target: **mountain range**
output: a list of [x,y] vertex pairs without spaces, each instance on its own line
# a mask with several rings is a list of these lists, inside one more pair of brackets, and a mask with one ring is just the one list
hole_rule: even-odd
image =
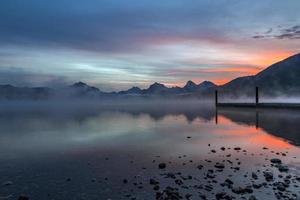
[[281,94],[292,95],[300,95],[300,54],[297,54],[274,64],[255,75],[242,77],[237,78],[223,85],[218,86],[212,82],[207,81],[197,84],[189,80],[184,87],[168,87],[163,84],[156,82],[151,85],[146,89],[142,89],[138,87],[133,87],[125,91],[115,92],[104,92],[97,88],[82,82],[78,82],[62,89],[54,89],[46,87],[17,87],[10,85],[0,85],[0,99],[6,99],[10,100],[21,99],[46,99],[58,97],[70,98],[70,97],[91,99],[89,98],[120,97],[135,97],[139,96],[146,97],[152,96],[191,97],[207,97],[212,96],[215,90],[218,90],[225,94],[237,96],[244,95],[249,96],[254,94],[254,88],[258,86],[261,92],[268,95],[277,95]]

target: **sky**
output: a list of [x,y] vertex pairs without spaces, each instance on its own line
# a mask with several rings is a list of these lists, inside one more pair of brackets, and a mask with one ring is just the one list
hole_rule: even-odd
[[49,1],[33,0],[0,0],[0,84],[10,84],[18,86],[43,86],[58,87],[80,81],[99,87],[103,91],[117,91],[127,89],[133,86],[145,88],[154,82],[159,82],[170,86],[182,86],[189,80],[199,83],[205,80],[212,81],[217,84],[223,84],[237,77],[242,76],[252,75],[274,63],[294,54],[300,52],[300,0],[166,0],[160,1],[138,0],[53,0]]

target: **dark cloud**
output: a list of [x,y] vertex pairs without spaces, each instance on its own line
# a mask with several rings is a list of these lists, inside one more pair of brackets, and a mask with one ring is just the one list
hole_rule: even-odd
[[256,35],[252,37],[255,39],[261,39],[266,37],[263,35]]
[[105,0],[101,1],[93,0],[88,0],[84,2],[69,0],[55,0],[44,2],[37,0],[30,0],[26,1],[18,0],[0,1],[0,44],[10,44],[25,45],[62,48],[62,47],[106,52],[117,51],[125,51],[138,50],[148,45],[181,39],[195,39],[202,38],[206,40],[216,40],[216,38],[227,38],[220,30],[227,29],[227,26],[220,20],[225,14],[227,18],[233,18],[230,10],[230,6],[224,0],[213,3],[208,3],[208,1],[172,1],[168,0],[160,3],[133,0],[121,1],[111,1]]
[[281,26],[277,26],[279,29],[276,31],[279,33],[271,34],[273,29],[272,28],[267,31],[264,33],[253,36],[254,39],[272,38],[281,39],[300,39],[300,25],[296,25],[288,28],[281,28]]
[[279,39],[300,39],[300,25],[295,25],[297,26],[294,26],[290,28],[284,29],[281,31],[283,33],[275,36],[275,37]]

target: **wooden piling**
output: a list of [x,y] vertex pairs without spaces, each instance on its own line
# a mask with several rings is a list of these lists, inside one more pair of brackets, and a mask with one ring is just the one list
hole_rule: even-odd
[[256,111],[256,129],[260,128],[259,127],[259,113],[257,109]]
[[256,105],[260,104],[259,103],[259,91],[257,86],[256,88]]
[[219,105],[218,104],[218,90],[215,90],[215,106]]
[[215,124],[218,124],[218,108],[216,106],[215,111]]

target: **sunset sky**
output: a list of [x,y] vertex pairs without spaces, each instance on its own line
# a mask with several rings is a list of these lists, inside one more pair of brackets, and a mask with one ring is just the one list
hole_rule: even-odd
[[0,0],[0,84],[12,84],[18,86],[48,86],[57,87],[79,81],[83,81],[98,87],[103,91],[122,90],[134,86],[146,87],[153,82],[160,82],[170,86],[183,86],[187,80],[192,80],[197,83],[206,80],[221,84],[239,76],[252,75],[273,63],[300,51],[300,0],[294,0],[277,1],[273,0],[172,0],[155,1],[143,0],[53,0],[49,1],[33,0]]

